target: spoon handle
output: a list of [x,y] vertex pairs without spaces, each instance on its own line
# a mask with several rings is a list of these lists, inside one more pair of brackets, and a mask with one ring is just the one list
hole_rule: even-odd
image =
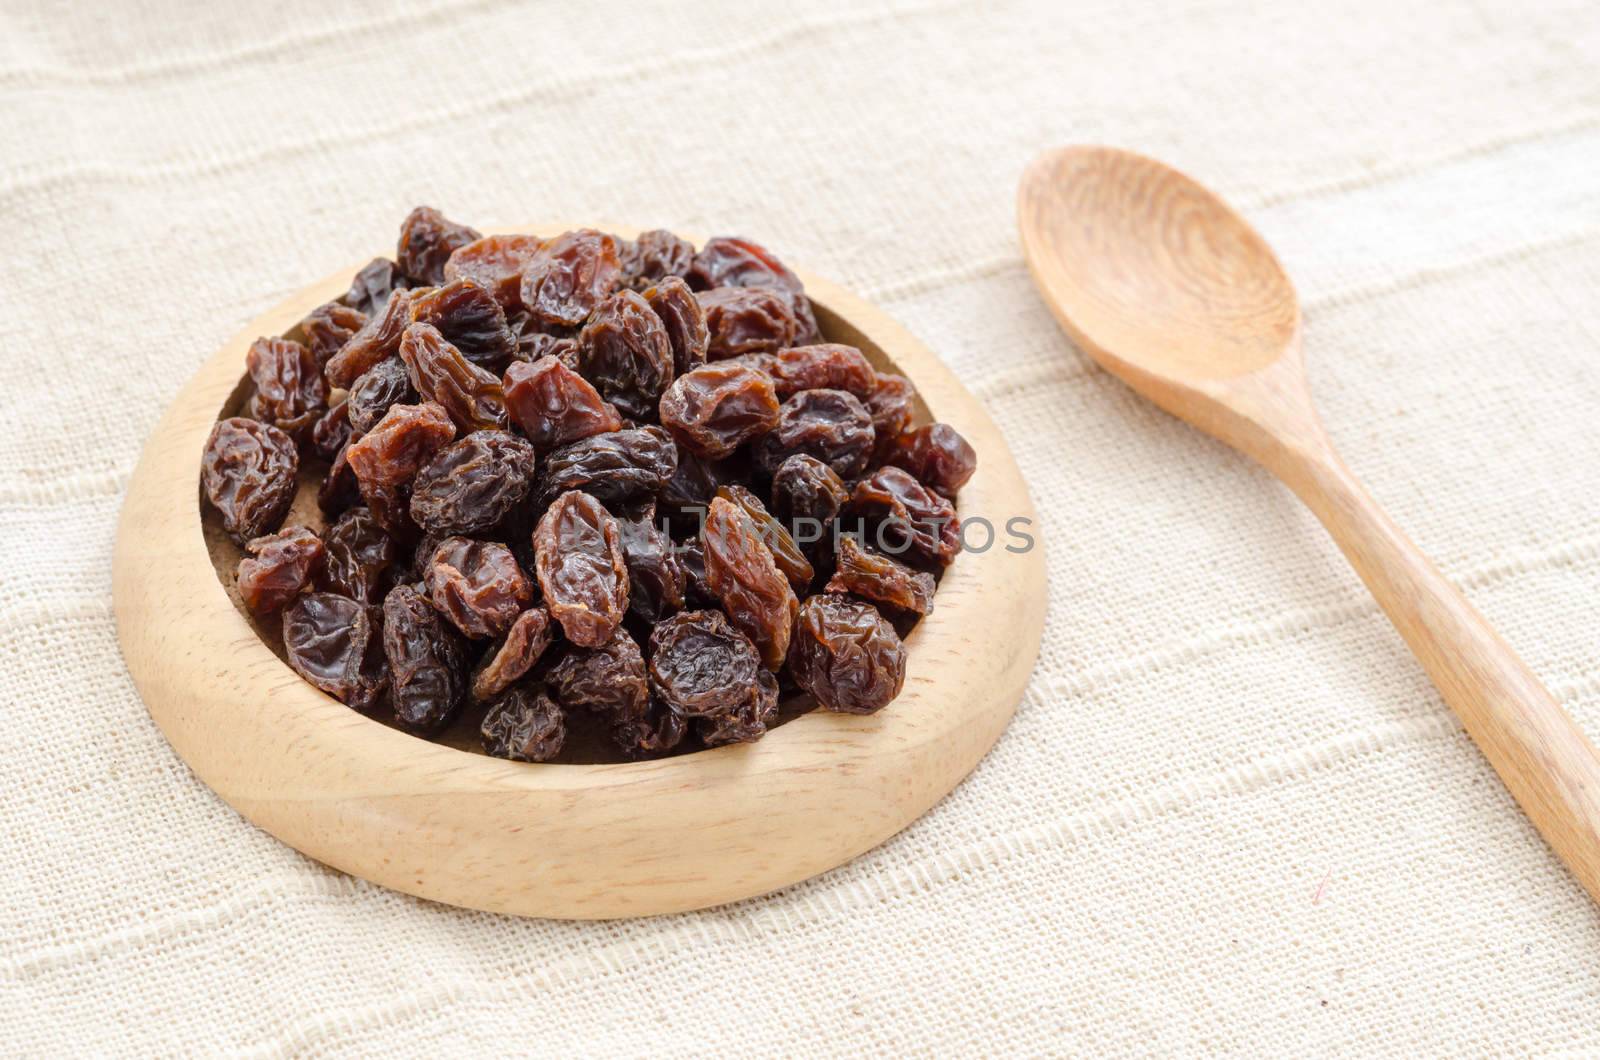
[[1281,470],[1286,481],[1327,528],[1471,736],[1541,834],[1594,898],[1600,901],[1600,754],[1524,662],[1376,503],[1337,455],[1329,451],[1307,455]]

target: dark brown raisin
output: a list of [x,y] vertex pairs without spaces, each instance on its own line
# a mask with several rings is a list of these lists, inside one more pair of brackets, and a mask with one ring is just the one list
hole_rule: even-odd
[[521,273],[531,259],[544,245],[544,240],[532,235],[490,235],[457,248],[451,255],[444,268],[444,278],[448,283],[460,279],[472,280],[491,292],[499,303],[509,311],[521,306]]
[[748,289],[727,287],[702,292],[696,296],[704,313],[708,334],[707,358],[712,361],[753,353],[773,353],[796,342],[798,326],[790,304],[782,293],[763,288]]
[[396,405],[417,403],[420,399],[410,380],[410,373],[404,361],[397,355],[377,363],[356,379],[348,391],[347,399],[352,430],[359,435],[372,430],[390,408]]
[[702,534],[707,581],[732,623],[755,643],[768,669],[781,667],[788,647],[791,626],[798,603],[789,581],[777,567],[752,520],[736,505],[720,496],[711,503]]
[[368,485],[397,486],[408,484],[423,464],[455,437],[456,431],[450,416],[442,406],[430,402],[418,405],[397,405],[390,408],[376,426],[351,444],[346,451],[349,464],[363,488],[363,496]]
[[675,277],[647,287],[642,296],[663,324],[673,356],[674,374],[681,375],[706,362],[709,337],[704,312],[696,296],[684,281]]
[[382,313],[393,291],[403,286],[403,281],[394,262],[385,258],[375,258],[358,272],[353,279],[349,289],[339,300],[344,304],[360,312],[369,318]]
[[298,455],[293,439],[276,427],[240,416],[218,421],[208,438],[202,458],[202,487],[208,501],[221,515],[224,530],[239,544],[276,530],[284,519],[295,496]]
[[786,348],[774,355],[771,370],[779,397],[786,398],[804,390],[823,389],[844,390],[864,400],[873,395],[877,384],[876,373],[859,348],[841,344],[826,343]]
[[673,379],[673,354],[664,324],[641,295],[628,289],[614,293],[598,305],[577,339],[577,366],[580,373],[594,385],[600,394],[624,414],[637,420],[653,417],[660,396]]
[[827,464],[844,479],[854,478],[866,469],[872,452],[875,435],[870,415],[858,399],[845,391],[821,389],[799,392],[781,404],[777,424],[753,444],[753,454],[760,465],[771,475],[790,457],[797,454],[810,455]]
[[322,512],[330,518],[335,518],[351,507],[361,502],[359,485],[348,463],[348,450],[351,443],[347,441],[335,455],[326,476],[318,488],[317,503]]
[[288,434],[298,442],[309,445],[311,429],[327,407],[328,390],[318,362],[303,344],[285,339],[259,338],[251,346],[247,354],[247,367],[255,389],[247,404],[246,414],[252,419],[271,424]]
[[644,232],[624,249],[624,271],[627,284],[641,289],[670,278],[677,278],[686,275],[693,263],[695,247],[668,230],[658,229]]
[[423,399],[434,402],[446,410],[457,427],[464,433],[477,430],[504,430],[508,424],[503,387],[499,377],[469,361],[430,324],[414,324],[407,328],[400,349],[401,357],[408,369],[412,385]]
[[[786,522],[797,536],[820,540],[820,534],[830,526],[849,498],[849,491],[842,479],[830,466],[813,456],[800,454],[786,458],[773,475],[771,511],[780,519]],[[800,526],[801,520],[809,521],[805,527]]]
[[689,448],[680,448],[677,468],[661,490],[659,496],[662,503],[675,508],[706,508],[714,496],[718,487],[726,482],[735,481],[737,476],[729,462],[709,461],[699,457]]
[[947,566],[960,549],[960,528],[953,508],[947,499],[928,489],[899,467],[882,467],[855,485],[849,505],[850,513],[876,521],[875,540],[884,551],[897,555],[906,554]]
[[935,583],[931,574],[914,571],[890,557],[867,551],[853,537],[845,536],[839,540],[835,571],[824,590],[833,593],[849,593],[903,612],[925,615],[932,612]]
[[434,548],[425,575],[426,588],[434,607],[454,624],[461,633],[472,639],[487,639],[504,634],[533,601],[533,586],[505,545],[459,537],[445,538]]
[[645,758],[665,753],[677,747],[682,741],[687,729],[686,719],[658,700],[652,700],[647,714],[643,718],[617,723],[612,730],[613,740],[626,756],[633,759]]
[[761,738],[777,720],[779,686],[776,676],[768,670],[757,670],[755,687],[745,701],[733,710],[719,716],[696,719],[695,730],[707,748],[736,743],[752,742]]
[[948,498],[954,498],[961,487],[969,481],[976,469],[976,454],[972,447],[954,428],[942,423],[935,423],[917,429],[899,437],[889,456],[889,462],[906,470],[921,483]]
[[788,658],[788,670],[797,684],[812,695],[825,710],[867,715],[880,709],[897,696],[903,687],[906,665],[906,650],[892,626],[871,605],[840,595],[824,593],[810,597],[800,609]]
[[309,586],[321,563],[324,549],[321,539],[305,526],[293,526],[274,534],[252,539],[245,546],[248,556],[240,561],[236,580],[241,599],[252,612],[263,614],[279,610]]
[[476,534],[492,530],[522,505],[534,487],[537,460],[531,444],[504,431],[476,431],[441,448],[413,479],[410,506],[411,517],[423,530],[437,534]]
[[487,651],[472,677],[471,696],[476,701],[483,702],[493,698],[531,671],[553,640],[554,628],[547,610],[542,607],[532,607],[518,616],[504,636]]
[[485,750],[492,756],[523,762],[549,762],[561,753],[565,737],[564,715],[560,707],[544,692],[518,687],[503,694],[490,708],[481,724],[480,732]]
[[402,225],[396,258],[400,271],[415,285],[437,285],[443,282],[445,266],[453,251],[481,238],[481,234],[472,228],[449,221],[438,210],[420,205],[408,215]]
[[702,718],[728,714],[750,700],[762,668],[756,647],[720,611],[703,610],[677,613],[657,625],[650,636],[650,689],[670,708],[686,717]]
[[332,593],[317,592],[299,595],[283,612],[282,633],[288,661],[293,669],[314,686],[358,710],[371,711],[379,704],[388,682],[386,664],[375,613],[358,601]]
[[909,429],[915,414],[915,391],[911,383],[904,376],[877,372],[874,390],[864,403],[873,421],[875,437],[874,460],[880,464],[892,450],[900,435]]
[[678,456],[675,444],[663,428],[653,426],[594,435],[554,450],[545,457],[540,479],[540,496],[547,499],[570,490],[581,490],[610,505],[650,496],[660,491],[676,471]]
[[524,267],[521,283],[521,304],[542,324],[572,327],[582,324],[604,298],[616,290],[622,279],[617,240],[613,236],[590,229],[581,229],[562,234],[546,243]]
[[689,282],[698,290],[726,287],[767,288],[782,292],[789,302],[797,324],[796,342],[806,343],[818,341],[819,333],[810,302],[798,277],[767,249],[749,240],[735,237],[718,237],[708,241],[696,255],[688,275]]
[[461,279],[434,289],[415,292],[410,300],[412,323],[432,325],[467,361],[496,374],[518,356],[518,341],[501,306],[490,291],[473,280]]
[[504,394],[510,418],[532,443],[535,449],[542,452],[594,435],[619,430],[623,424],[615,408],[603,400],[590,382],[556,357],[545,357],[532,363],[518,362],[509,367],[504,378]]
[[359,310],[339,302],[329,302],[319,307],[302,319],[298,326],[307,346],[319,367],[319,375],[322,366],[348,342],[367,322],[367,315]]
[[740,365],[725,362],[701,366],[676,379],[660,400],[659,411],[661,422],[684,447],[709,460],[726,458],[740,445],[771,430],[777,424],[779,408],[771,379],[759,371]]
[[352,430],[348,415],[348,401],[341,399],[321,414],[312,425],[310,436],[312,450],[322,459],[332,462],[337,458],[339,452],[351,438]]
[[814,570],[789,531],[769,513],[759,499],[748,489],[738,484],[728,484],[719,488],[717,495],[737,505],[752,521],[762,541],[771,553],[775,564],[798,594],[805,594],[814,576]]
[[372,317],[323,367],[329,385],[348,389],[356,379],[380,362],[397,354],[404,331],[411,322],[410,303],[412,295],[410,291],[395,291],[380,313]]
[[594,647],[571,647],[550,670],[547,677],[548,688],[565,709],[595,712],[615,723],[643,718],[648,706],[648,677],[643,657],[637,644],[625,629],[618,629],[606,642]]
[[397,720],[404,728],[420,734],[432,734],[445,726],[463,704],[466,690],[465,646],[456,633],[447,627],[422,595],[410,585],[399,585],[389,592],[383,603],[383,643],[390,670],[391,700]]
[[525,329],[519,332],[518,358],[522,361],[535,362],[547,358],[556,358],[575,371],[577,363],[577,341],[575,336],[557,335],[537,330]]
[[655,508],[652,502],[631,518],[620,518],[618,522],[630,586],[629,611],[642,621],[652,624],[684,606],[684,574],[677,562],[674,543],[655,521]]
[[399,550],[368,509],[359,507],[347,510],[325,534],[321,582],[326,589],[365,604],[377,605],[392,584],[394,571],[399,559]]
[[578,491],[567,491],[554,500],[541,518],[533,534],[536,576],[547,607],[569,640],[581,646],[596,647],[606,642],[619,625],[627,609],[629,590],[628,575],[616,521],[594,497]]

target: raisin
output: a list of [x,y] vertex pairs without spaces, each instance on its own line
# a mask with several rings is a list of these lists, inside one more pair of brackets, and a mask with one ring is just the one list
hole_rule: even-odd
[[942,423],[934,423],[904,434],[897,439],[889,457],[889,462],[906,470],[921,483],[948,498],[954,498],[961,487],[969,481],[976,468],[976,454],[972,447],[954,428]]
[[369,318],[381,314],[393,291],[403,286],[403,281],[394,262],[385,258],[375,258],[360,270],[353,279],[348,291],[338,300]]
[[627,757],[635,759],[650,757],[672,750],[680,744],[687,730],[686,720],[659,700],[652,700],[644,718],[620,722],[612,727],[612,739]]
[[543,452],[594,435],[619,430],[623,424],[615,408],[603,400],[587,379],[555,357],[545,357],[532,363],[520,362],[511,365],[504,376],[504,394],[510,418],[530,440],[536,450]]
[[773,352],[792,345],[797,338],[797,323],[789,303],[781,293],[761,288],[742,289],[729,287],[700,292],[697,298],[704,313],[708,334],[707,358],[714,361],[751,353]]
[[642,232],[636,240],[626,246],[624,256],[624,274],[628,285],[643,288],[667,279],[684,277],[693,264],[695,249],[691,243],[664,229]]
[[620,623],[627,608],[629,592],[628,575],[616,521],[597,500],[585,492],[571,491],[561,494],[548,507],[534,531],[535,572],[547,607],[570,641],[581,646],[594,647],[606,642]]
[[320,305],[300,321],[290,334],[298,333],[316,361],[319,373],[322,365],[342,348],[367,322],[367,315],[337,300]]
[[472,677],[470,689],[472,698],[480,702],[490,700],[527,674],[539,660],[553,640],[554,630],[548,611],[541,607],[534,607],[525,611],[514,621],[505,635],[488,650]]
[[383,606],[383,644],[390,670],[391,700],[397,719],[403,727],[420,734],[435,733],[449,722],[464,701],[466,689],[465,646],[456,633],[447,627],[422,595],[411,585],[398,585],[386,596]]
[[570,711],[579,709],[598,714],[614,722],[642,719],[647,710],[649,686],[645,662],[637,644],[626,630],[618,629],[610,638],[596,647],[571,647],[547,674],[548,687],[562,706]]
[[434,327],[428,324],[413,324],[407,328],[400,349],[401,357],[408,368],[411,382],[422,398],[443,407],[463,433],[478,430],[504,430],[508,424],[502,383],[496,375],[472,363]]
[[310,440],[313,451],[322,459],[332,462],[337,458],[339,452],[350,439],[352,432],[348,416],[348,401],[341,399],[326,410],[314,421],[310,433]]
[[202,459],[202,486],[207,500],[221,514],[224,531],[239,544],[277,529],[282,523],[295,496],[298,455],[293,439],[276,427],[240,416],[218,421],[208,438]]
[[643,290],[643,298],[662,323],[673,356],[674,374],[681,375],[706,362],[709,337],[704,312],[697,297],[683,280],[673,276]]
[[411,324],[410,302],[412,295],[410,291],[396,291],[378,314],[374,315],[324,366],[324,373],[329,384],[336,387],[349,388],[356,379],[380,362],[397,354],[404,331]]
[[[813,528],[819,534],[833,522],[849,498],[849,491],[842,479],[830,466],[810,455],[800,454],[789,457],[780,464],[773,476],[771,511],[801,536],[811,537]],[[802,526],[802,519],[815,524]]]
[[652,417],[662,393],[673,379],[674,365],[672,348],[664,324],[641,295],[628,289],[614,293],[598,305],[577,339],[577,366],[580,373],[623,414],[638,420]]
[[411,211],[402,224],[396,258],[400,272],[416,286],[435,286],[443,282],[446,263],[454,251],[481,238],[481,234],[472,228],[449,221],[438,210],[425,206],[419,206]]
[[909,429],[915,414],[914,401],[915,389],[904,376],[877,372],[875,389],[863,402],[873,421],[875,437],[874,460],[879,463],[889,454],[900,435]]
[[325,477],[318,487],[317,502],[322,512],[330,518],[334,518],[361,501],[359,485],[348,463],[349,440],[336,453]]
[[770,370],[779,396],[784,399],[804,390],[827,389],[846,391],[865,401],[873,394],[877,386],[876,372],[858,348],[841,344],[827,343],[782,349],[774,356]]
[[556,358],[576,371],[577,359],[577,341],[575,336],[557,335],[541,331],[525,329],[519,333],[518,346],[518,359],[532,363],[547,358]]
[[700,249],[688,274],[689,282],[698,290],[727,287],[744,288],[768,288],[782,293],[789,303],[798,328],[796,341],[804,343],[817,341],[819,334],[810,302],[798,277],[767,249],[749,240],[735,237],[719,237],[710,240]]
[[361,502],[385,531],[398,540],[412,540],[419,530],[409,515],[410,489],[409,483],[393,484],[376,481],[361,481],[358,476],[357,484]]
[[374,613],[362,603],[334,593],[318,592],[299,595],[282,613],[282,634],[289,665],[311,684],[356,709],[368,712],[378,706],[387,684],[385,659]]
[[443,275],[447,282],[462,279],[472,280],[492,293],[496,300],[508,310],[520,307],[521,273],[528,263],[544,245],[544,240],[532,235],[490,235],[457,248],[446,262]]
[[762,737],[777,720],[779,685],[775,674],[763,669],[757,671],[755,687],[744,702],[734,709],[719,716],[696,719],[695,728],[703,744],[709,748],[735,743],[752,742]]
[[560,708],[545,692],[519,688],[506,692],[492,705],[481,724],[480,731],[485,751],[492,756],[523,762],[549,762],[560,754],[565,738],[564,714]]
[[676,471],[678,456],[675,444],[663,428],[652,426],[594,435],[554,450],[545,458],[540,480],[540,494],[545,499],[570,490],[581,490],[610,505],[653,495],[662,489]]
[[665,532],[655,524],[655,504],[651,503],[633,517],[617,520],[630,586],[629,611],[642,621],[652,624],[684,606],[684,574],[677,562],[674,545]]
[[346,451],[348,463],[362,486],[365,497],[368,485],[397,486],[409,483],[420,468],[441,448],[455,437],[456,430],[447,411],[438,404],[427,403],[419,405],[397,405],[390,408],[373,428],[351,444]]
[[327,407],[328,391],[318,362],[303,344],[286,339],[260,338],[251,345],[247,354],[247,369],[254,385],[254,392],[247,403],[246,414],[252,419],[275,426],[300,442],[309,442],[311,429]]
[[960,531],[953,507],[947,499],[928,489],[900,467],[882,467],[855,485],[849,505],[851,513],[879,521],[877,542],[886,550],[898,554],[906,552],[927,561],[948,565],[960,549]]
[[787,578],[781,573],[753,521],[739,507],[721,496],[712,501],[702,534],[707,581],[732,623],[755,643],[769,669],[781,667],[789,644],[791,627],[798,602]]
[[932,612],[935,583],[931,574],[916,572],[889,557],[867,551],[853,537],[845,536],[839,542],[835,572],[824,589],[831,593],[851,593],[880,605],[919,615],[925,615]]
[[377,425],[390,408],[396,405],[417,403],[420,399],[410,380],[410,373],[404,361],[397,354],[375,364],[352,383],[347,394],[351,427],[356,434],[365,434]]
[[660,419],[682,446],[705,458],[720,459],[729,456],[739,445],[770,430],[777,424],[779,408],[771,379],[755,369],[724,362],[702,366],[676,379],[659,402]]
[[533,585],[517,564],[509,548],[497,542],[484,542],[461,537],[449,537],[435,547],[425,574],[428,594],[435,608],[453,623],[462,634],[472,639],[488,639],[505,633],[533,600]]
[[813,696],[824,709],[855,714],[873,714],[897,696],[903,687],[906,664],[905,647],[891,625],[870,605],[831,592],[811,596],[799,610],[788,660],[789,672],[799,686]]
[[302,526],[293,526],[274,534],[252,539],[244,546],[249,555],[240,562],[237,574],[237,588],[246,607],[257,614],[278,611],[309,586],[323,555],[323,543],[314,532]]
[[435,289],[415,292],[410,299],[411,322],[434,326],[447,342],[458,350],[462,357],[483,369],[497,373],[518,356],[518,340],[507,319],[504,310],[489,289],[470,279],[460,279]]
[[680,448],[677,468],[658,494],[664,504],[678,508],[706,508],[720,486],[736,478],[735,472],[728,463],[704,460],[687,448]]
[[870,416],[858,398],[844,391],[823,389],[801,391],[782,403],[775,427],[754,443],[753,454],[760,465],[771,475],[788,458],[797,454],[810,455],[827,464],[843,478],[854,478],[866,469],[872,452],[875,434]]
[[324,588],[364,604],[377,605],[392,583],[394,570],[399,560],[399,549],[367,508],[358,507],[347,510],[325,534],[321,582]]
[[717,496],[734,503],[750,518],[763,542],[771,553],[775,565],[785,575],[796,592],[804,594],[814,576],[813,567],[799,548],[789,530],[770,514],[762,503],[749,489],[737,484],[728,484],[719,488]]
[[704,610],[677,613],[656,626],[650,637],[649,677],[651,689],[667,707],[687,717],[702,718],[728,714],[747,702],[756,686],[761,666],[757,648],[720,611]]
[[412,484],[410,514],[419,527],[436,534],[473,534],[489,531],[501,523],[526,500],[535,482],[536,457],[531,444],[504,431],[479,430],[441,448],[418,472]]
[[581,229],[562,234],[544,245],[524,267],[520,292],[522,305],[542,324],[572,327],[583,324],[601,300],[616,290],[622,278],[618,243],[614,236],[589,229]]

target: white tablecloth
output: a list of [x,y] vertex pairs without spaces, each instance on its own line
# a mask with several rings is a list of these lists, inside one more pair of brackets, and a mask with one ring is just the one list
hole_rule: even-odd
[[[1592,735],[1600,736],[1600,437],[1600,13],[1591,0],[1520,4],[1346,0],[1305,3],[671,3],[502,6],[473,0],[85,5],[0,1],[0,673],[0,1019],[6,1052],[472,1055],[493,1051],[687,1056],[715,1049],[818,1055],[842,1052],[1512,1052],[1600,1047],[1600,915],[1524,820],[1312,518],[1262,472],[1136,400],[1059,335],[1021,267],[1013,219],[1014,182],[1035,151],[1067,141],[1115,141],[1173,161],[1229,196],[1278,248],[1306,299],[1311,380],[1333,435],[1374,492],[1515,645]],[[383,250],[418,201],[474,224],[589,218],[749,235],[877,300],[941,354],[990,405],[1036,486],[1052,580],[1047,642],[1017,721],[973,776],[920,823],[853,864],[771,897],[696,915],[606,924],[519,921],[420,902],[326,870],[249,826],[188,773],[145,714],[117,654],[108,562],[120,500],[143,439],[188,374],[242,323],[304,283]]]

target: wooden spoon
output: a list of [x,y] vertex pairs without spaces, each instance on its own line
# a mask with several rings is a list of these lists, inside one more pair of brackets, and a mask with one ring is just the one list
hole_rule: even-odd
[[1600,754],[1525,664],[1368,495],[1335,451],[1319,420],[1304,376],[1299,305],[1292,285],[1267,243],[1239,215],[1196,181],[1156,161],[1114,148],[1078,146],[1048,152],[1034,161],[1021,179],[1018,208],[1023,250],[1036,283],[1064,330],[1092,357],[1146,398],[1255,460],[1288,485],[1321,520],[1527,815],[1592,896],[1600,901]]

